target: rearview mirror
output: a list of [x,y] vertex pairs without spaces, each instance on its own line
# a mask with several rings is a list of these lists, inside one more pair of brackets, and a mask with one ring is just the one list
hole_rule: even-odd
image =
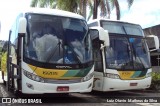
[[153,35],[149,35],[146,37],[148,46],[150,51],[154,51],[159,49],[160,43],[159,45],[159,40],[158,36]]
[[19,19],[19,23],[18,32],[20,34],[25,34],[26,32],[27,21],[26,18],[22,17]]
[[104,46],[109,46],[110,42],[109,44],[109,36],[108,31],[105,30],[101,27],[91,27],[90,30],[91,38],[92,40],[98,37],[100,38],[98,39],[104,42]]

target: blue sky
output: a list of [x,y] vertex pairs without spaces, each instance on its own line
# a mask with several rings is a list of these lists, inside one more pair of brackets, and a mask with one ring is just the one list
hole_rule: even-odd
[[[128,9],[128,7],[126,3],[126,0],[119,0],[120,4],[121,12],[121,20],[134,23],[139,24],[143,27],[141,28],[145,28],[160,24],[160,8],[158,0],[134,0],[134,2],[130,9]],[[0,20],[2,25],[1,25],[2,27],[0,36],[0,40],[7,40],[8,38],[9,29],[15,18],[14,18],[17,11],[17,10],[29,7],[30,3],[31,0],[0,0]],[[115,11],[114,9],[111,15],[111,19],[116,19],[115,15]]]

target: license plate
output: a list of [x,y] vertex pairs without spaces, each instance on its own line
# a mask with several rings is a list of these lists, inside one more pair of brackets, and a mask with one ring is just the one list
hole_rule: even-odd
[[57,91],[69,91],[69,86],[58,86],[57,89]]
[[138,83],[130,83],[130,86],[137,86]]

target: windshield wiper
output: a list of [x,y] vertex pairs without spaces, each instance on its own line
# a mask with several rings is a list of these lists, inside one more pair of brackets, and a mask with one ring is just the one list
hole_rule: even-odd
[[127,42],[128,40],[127,45],[127,52],[128,58],[126,59],[130,60],[128,62],[125,58],[125,63],[123,67],[121,68],[125,69],[128,65],[129,67],[133,64],[132,60],[133,61],[131,58],[132,54],[131,53],[131,49],[128,39]]
[[[59,49],[59,56],[60,54],[60,46],[61,44],[60,39],[56,46],[52,51],[50,55],[47,57],[46,62],[47,63],[51,60],[55,53],[58,47]],[[52,52],[53,52],[53,53],[52,54]]]
[[[142,61],[139,56],[139,54],[137,57],[137,55],[134,47],[133,44],[131,44],[132,46],[134,56],[136,57],[134,58],[138,57],[138,59],[139,59],[141,64],[143,68],[144,70],[145,68],[145,67]],[[124,26],[122,27],[126,35],[128,35],[126,31]],[[133,63],[133,67],[136,67],[134,65],[134,61],[132,59]]]
[[73,47],[67,43],[64,44],[71,48],[72,52],[73,50],[73,55],[75,56],[78,61],[79,65],[80,64],[82,63],[80,59],[78,58],[78,54],[74,51]]
[[[136,54],[135,47],[134,48],[132,43],[133,51],[135,58],[137,57],[139,59],[141,64],[140,66],[144,67],[142,68],[145,69],[145,67],[139,55],[140,54]],[[137,55],[138,55],[139,56],[137,56]],[[133,63],[133,65],[134,65],[134,64]]]

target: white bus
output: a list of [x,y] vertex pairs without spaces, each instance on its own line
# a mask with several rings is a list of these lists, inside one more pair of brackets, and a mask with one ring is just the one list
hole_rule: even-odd
[[[146,40],[141,27],[140,25],[128,23],[126,22],[114,21],[102,19],[98,19],[88,22],[89,27],[94,27],[99,26],[103,28],[108,33],[109,37],[109,46],[104,46],[103,41],[100,40],[98,36],[98,32],[96,30],[92,32],[91,36],[92,40],[93,48],[93,52],[95,64],[94,81],[93,90],[102,91],[114,91],[125,90],[138,89],[142,89],[149,88],[151,84],[151,73],[152,71],[151,66],[149,49],[147,45]],[[149,36],[154,38],[155,43],[156,47],[155,49],[159,49],[159,44],[158,37],[154,36]]]
[[89,30],[87,23],[83,17],[79,15],[69,12],[59,10],[49,9],[39,9],[30,9],[19,13],[12,27],[9,35],[8,46],[5,46],[3,50],[2,75],[3,80],[6,85],[8,90],[14,91],[14,93],[20,92],[26,94],[33,94],[56,93],[84,92],[89,92],[92,90],[93,82],[93,77],[94,65],[92,52],[92,48]]

